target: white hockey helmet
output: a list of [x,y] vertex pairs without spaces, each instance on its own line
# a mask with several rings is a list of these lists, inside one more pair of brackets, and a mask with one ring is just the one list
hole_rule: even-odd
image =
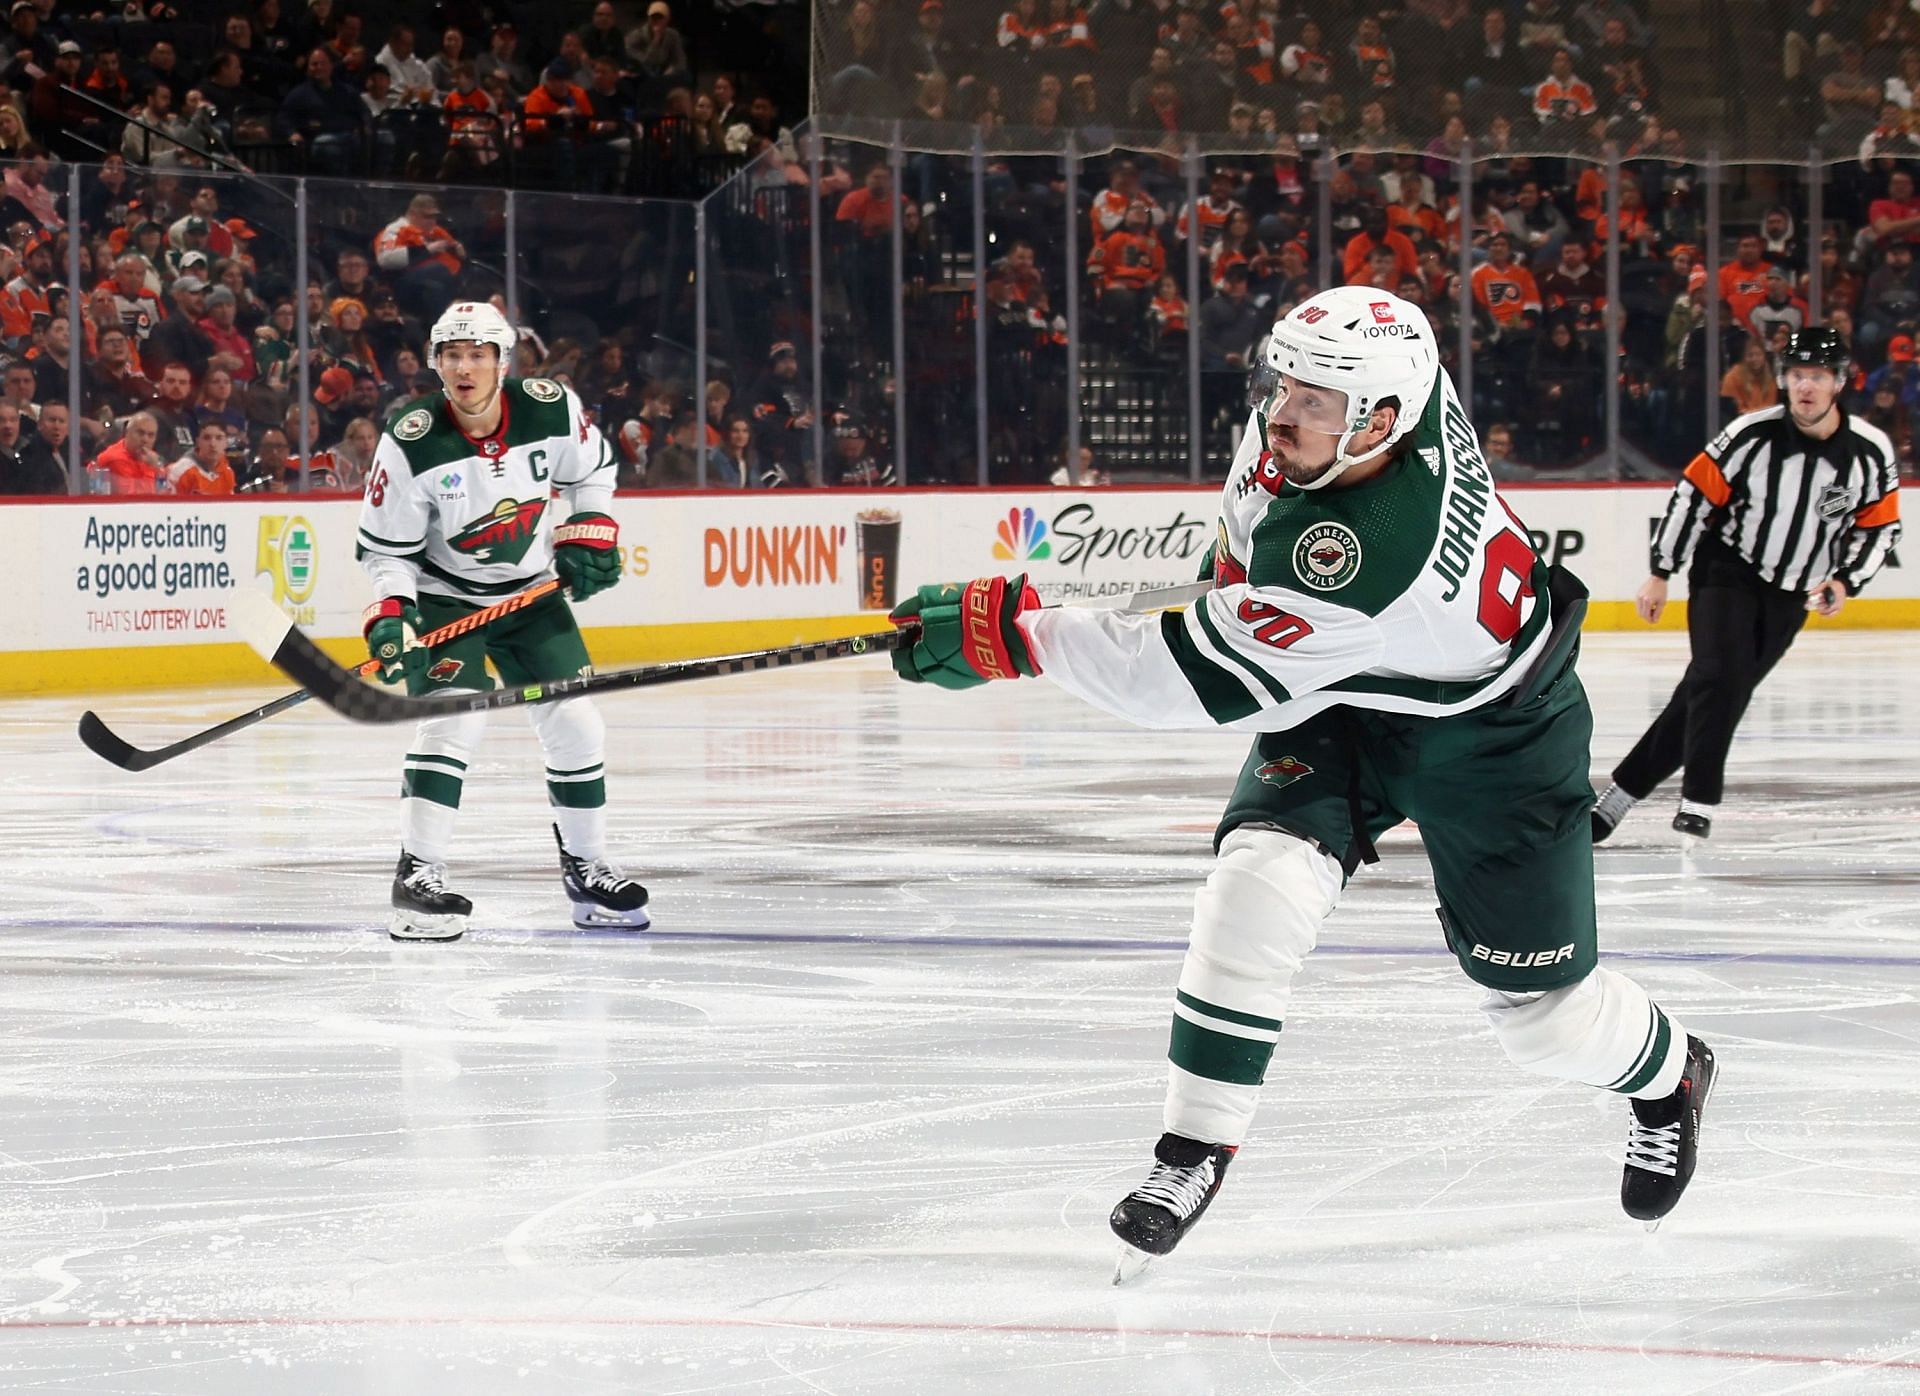
[[[1303,302],[1272,327],[1255,380],[1254,394],[1263,438],[1269,416],[1284,399],[1287,379],[1345,393],[1339,423],[1321,429],[1340,432],[1332,465],[1301,488],[1323,488],[1350,467],[1382,454],[1418,425],[1437,387],[1440,363],[1432,328],[1424,312],[1415,304],[1387,291],[1350,286],[1324,291]],[[1347,455],[1352,436],[1366,428],[1374,410],[1389,397],[1397,400],[1396,421],[1384,440],[1361,457]]]
[[440,346],[449,342],[470,341],[495,345],[498,354],[501,382],[505,381],[517,341],[515,331],[501,312],[489,302],[461,301],[449,306],[430,329],[427,357],[428,366],[436,368]]

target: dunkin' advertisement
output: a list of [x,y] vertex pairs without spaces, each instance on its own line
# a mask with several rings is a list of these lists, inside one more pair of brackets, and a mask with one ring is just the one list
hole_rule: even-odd
[[[1135,588],[1193,581],[1213,534],[1218,491],[1197,489],[783,491],[617,497],[623,582],[579,606],[578,617],[603,665],[714,654],[864,631],[918,586],[1024,572],[1047,603],[1120,595]],[[19,584],[0,613],[0,692],[151,682],[265,681],[268,673],[234,643],[228,602],[241,585],[265,588],[312,634],[348,653],[359,644],[359,614],[372,589],[353,556],[358,499],[281,497],[219,501],[21,503],[0,507],[0,549]],[[1503,489],[1540,555],[1571,565],[1593,590],[1590,626],[1629,625],[1631,596],[1646,573],[1648,534],[1666,502],[1665,489],[1629,487]],[[1896,558],[1839,620],[1854,625],[1920,624],[1920,579]],[[146,649],[140,664],[71,663],[56,656]]]

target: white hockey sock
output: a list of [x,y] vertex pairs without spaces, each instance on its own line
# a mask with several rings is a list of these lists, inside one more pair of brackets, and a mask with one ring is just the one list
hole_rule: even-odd
[[606,854],[606,811],[604,806],[589,808],[555,806],[552,812],[567,852],[575,857],[590,861],[604,858]]
[[447,861],[469,761],[476,754],[485,728],[485,713],[467,713],[425,720],[419,726],[403,764],[402,795],[402,843],[407,852],[427,862],[440,863]]
[[1481,1006],[1502,1046],[1514,1064],[1531,1073],[1583,1083],[1642,1099],[1661,1098],[1675,1090],[1686,1061],[1686,1028],[1669,1018],[1635,981],[1601,966],[1574,985],[1539,995],[1519,995],[1490,990]]
[[1213,1144],[1240,1144],[1248,1131],[1270,1060],[1279,1038],[1293,976],[1315,944],[1318,928],[1340,898],[1343,880],[1339,864],[1310,844],[1278,830],[1243,825],[1223,839],[1214,869],[1196,898],[1192,931],[1176,994],[1169,1052],[1169,1085],[1162,1121],[1166,1131]]
[[448,858],[458,812],[457,808],[422,798],[410,797],[403,800],[402,843],[405,850],[421,860],[431,863],[445,863]]

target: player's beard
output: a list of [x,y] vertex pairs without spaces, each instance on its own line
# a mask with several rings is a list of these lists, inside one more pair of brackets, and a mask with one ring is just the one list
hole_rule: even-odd
[[1300,431],[1295,427],[1279,424],[1269,420],[1266,427],[1267,446],[1285,481],[1298,487],[1308,486],[1333,467],[1335,457],[1331,453],[1326,460],[1313,464],[1306,464],[1302,458],[1302,439]]

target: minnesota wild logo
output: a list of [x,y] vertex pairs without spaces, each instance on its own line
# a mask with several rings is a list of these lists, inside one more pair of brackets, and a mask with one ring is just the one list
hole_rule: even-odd
[[475,561],[492,564],[514,564],[522,559],[535,539],[548,502],[545,497],[521,501],[502,499],[491,512],[477,519],[447,540],[451,548],[472,557]]
[[1254,772],[1261,781],[1283,788],[1312,773],[1315,769],[1289,755],[1262,765]]

